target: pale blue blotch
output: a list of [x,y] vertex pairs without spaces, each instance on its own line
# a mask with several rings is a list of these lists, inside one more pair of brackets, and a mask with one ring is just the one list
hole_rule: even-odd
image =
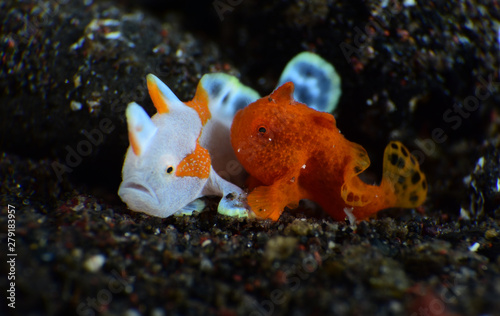
[[229,128],[237,111],[245,107],[252,102],[256,101],[260,96],[256,91],[242,84],[236,77],[222,73],[213,73],[209,74],[205,74],[200,81],[202,86],[208,94],[210,111],[213,118],[216,118],[226,123]]
[[278,86],[290,81],[295,84],[294,98],[298,101],[307,105],[319,111],[330,112],[334,111],[341,95],[341,80],[334,67],[328,62],[316,54],[308,52],[302,52],[293,58],[286,66],[279,80]]

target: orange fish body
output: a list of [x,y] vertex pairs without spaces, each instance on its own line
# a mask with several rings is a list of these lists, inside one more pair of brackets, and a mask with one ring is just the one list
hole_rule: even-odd
[[231,143],[238,159],[251,176],[248,182],[251,192],[248,197],[248,202],[251,208],[258,217],[277,220],[286,206],[294,209],[302,198],[315,201],[336,220],[344,220],[346,215],[353,216],[358,220],[364,219],[385,208],[396,207],[412,208],[423,204],[427,194],[427,184],[416,160],[400,142],[392,142],[385,148],[382,183],[378,186],[365,184],[358,176],[370,163],[367,153],[361,146],[345,139],[336,126],[335,118],[331,114],[317,111],[293,99],[294,83],[288,82],[277,89],[269,96],[260,99],[241,110],[235,116],[231,129]]

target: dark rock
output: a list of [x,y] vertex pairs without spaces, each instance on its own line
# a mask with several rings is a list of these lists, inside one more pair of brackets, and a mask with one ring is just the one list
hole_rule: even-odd
[[465,185],[468,185],[470,194],[466,202],[463,206],[461,215],[467,219],[484,219],[487,215],[496,218],[500,218],[500,146],[499,139],[494,139],[493,142],[487,142],[481,150],[481,157],[478,158],[473,172],[464,178]]
[[[15,208],[16,310],[2,304],[0,314],[37,315],[267,315],[420,315],[439,308],[443,315],[495,315],[500,309],[500,253],[497,180],[499,176],[498,131],[498,30],[500,11],[497,2],[461,0],[457,2],[387,1],[219,1],[201,3],[166,1],[4,1],[0,3],[2,27],[0,86],[0,160],[1,190],[0,234],[6,237]],[[187,217],[155,218],[129,211],[116,195],[123,156],[128,143],[123,111],[128,102],[137,101],[151,114],[155,113],[143,84],[148,71],[160,76],[182,100],[190,99],[201,74],[213,71],[231,72],[265,95],[272,90],[285,63],[303,49],[314,51],[333,63],[342,77],[343,93],[335,116],[343,135],[367,148],[373,165],[364,177],[374,183],[381,177],[382,153],[389,139],[400,139],[418,156],[429,183],[429,197],[424,206],[415,210],[388,210],[380,217],[351,226],[348,222],[337,222],[306,202],[297,210],[286,210],[278,222],[226,218],[216,213],[217,199],[207,198],[208,211]],[[460,207],[469,211],[471,220],[459,219]],[[11,267],[2,259],[1,274],[7,276]],[[1,278],[2,289],[11,286],[6,276]],[[475,167],[482,156],[481,168]]]

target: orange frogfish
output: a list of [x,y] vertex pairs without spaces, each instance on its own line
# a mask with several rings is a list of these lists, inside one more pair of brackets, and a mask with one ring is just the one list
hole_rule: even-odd
[[344,220],[347,214],[350,219],[362,220],[375,214],[380,210],[393,207],[412,208],[420,206],[427,197],[427,183],[417,161],[399,141],[391,141],[385,149],[383,161],[383,176],[380,185],[368,185],[357,176],[371,164],[367,154],[363,147],[344,138],[337,127],[335,119],[331,114],[317,111],[293,99],[294,86],[292,82],[287,82],[278,88],[270,95],[254,102],[237,112],[231,127],[231,143],[238,159],[251,176],[246,183],[251,191],[247,199],[252,210],[259,218],[277,220],[285,207],[296,208],[300,199],[308,199],[316,202],[336,220]]

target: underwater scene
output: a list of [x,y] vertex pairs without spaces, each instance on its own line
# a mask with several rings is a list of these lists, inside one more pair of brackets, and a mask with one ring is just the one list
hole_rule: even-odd
[[161,316],[399,315],[417,316],[500,315],[500,2],[483,0],[437,1],[409,0],[276,0],[142,1],[120,0],[0,1],[1,36],[0,81],[0,283],[2,291],[0,315]]

